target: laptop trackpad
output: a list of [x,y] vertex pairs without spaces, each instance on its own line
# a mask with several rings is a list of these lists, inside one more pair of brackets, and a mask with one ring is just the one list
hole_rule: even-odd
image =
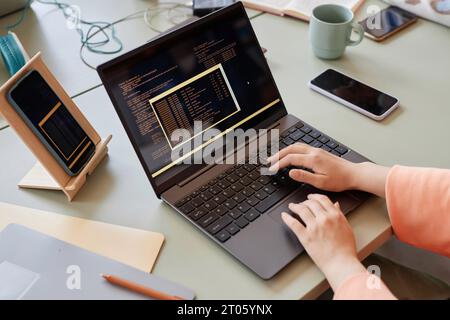
[[301,188],[285,200],[279,205],[274,208],[269,212],[269,216],[278,222],[284,224],[281,218],[281,213],[284,212],[290,213],[290,211],[288,207],[289,203],[297,203],[305,201],[307,199],[307,195],[312,191],[308,188]]
[[288,207],[289,203],[298,203],[302,202],[306,200],[308,194],[313,193],[325,194],[334,202],[339,201],[341,209],[345,214],[354,209],[358,205],[359,201],[351,196],[344,192],[338,193],[330,193],[315,189],[309,186],[304,186],[290,196],[285,200],[278,206],[273,208],[269,213],[269,216],[278,222],[284,224],[281,218],[281,214],[284,210],[284,212],[291,213]]

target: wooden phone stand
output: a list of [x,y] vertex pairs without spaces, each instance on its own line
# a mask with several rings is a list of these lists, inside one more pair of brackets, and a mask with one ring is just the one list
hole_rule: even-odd
[[[39,52],[34,57],[29,60],[26,65],[5,83],[0,89],[0,113],[36,157],[38,161],[18,184],[19,187],[26,188],[56,190],[62,190],[65,194],[70,202],[86,182],[87,175],[90,175],[101,161],[107,154],[108,150],[107,146],[112,137],[110,134],[106,139],[102,140],[98,134],[60,84],[49,70],[43,61]],[[39,72],[59,98],[96,146],[95,153],[79,174],[75,176],[69,176],[57,161],[14,109],[9,102],[7,98],[8,93],[15,83],[31,70],[35,70]]]

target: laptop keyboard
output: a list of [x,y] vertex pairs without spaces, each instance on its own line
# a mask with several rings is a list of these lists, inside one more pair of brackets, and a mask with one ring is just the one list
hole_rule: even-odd
[[[220,241],[225,242],[246,227],[292,192],[303,185],[291,179],[288,175],[290,168],[286,168],[274,175],[260,175],[261,164],[238,164],[210,181],[175,204],[180,211],[191,219],[199,226]],[[341,156],[347,153],[348,149],[327,136],[303,123],[299,122],[281,134],[279,144],[280,149],[298,142],[305,143],[317,148],[321,148],[337,156]]]

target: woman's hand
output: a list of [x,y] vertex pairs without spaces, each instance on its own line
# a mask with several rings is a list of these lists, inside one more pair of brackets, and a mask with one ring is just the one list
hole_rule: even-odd
[[[386,178],[389,168],[383,167],[369,162],[359,163],[354,163],[334,155],[322,149],[299,143],[286,147],[268,159],[271,165],[270,170],[274,172],[287,167],[298,167],[300,168],[290,170],[289,174],[291,178],[299,182],[310,184],[319,189],[337,192],[352,189],[360,190],[372,193],[382,197],[385,197],[385,184]],[[312,172],[302,169],[301,167],[312,170]]]
[[295,234],[311,258],[322,271],[325,275],[333,289],[336,290],[343,281],[351,275],[365,271],[364,266],[358,261],[354,235],[348,222],[339,207],[338,203],[333,204],[327,196],[315,194],[310,194],[307,201],[297,204],[291,203],[288,208],[303,221],[304,225],[286,212],[282,212],[282,218],[284,222]]

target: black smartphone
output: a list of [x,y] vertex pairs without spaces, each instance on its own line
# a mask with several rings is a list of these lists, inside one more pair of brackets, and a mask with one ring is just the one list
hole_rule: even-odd
[[381,41],[385,39],[408,26],[417,21],[417,16],[411,13],[395,6],[391,6],[382,10],[376,14],[367,18],[360,22],[360,23],[365,31],[365,35],[370,38],[377,41]]
[[392,96],[382,92],[363,83],[337,71],[332,69],[328,69],[314,79],[310,81],[310,88],[346,106],[375,120],[381,120],[391,113],[394,109],[398,107],[399,103],[398,99]]
[[95,152],[95,145],[83,129],[78,123],[63,103],[38,71],[32,70],[19,80],[8,93],[8,100],[25,122],[69,175],[74,176],[78,174]]

